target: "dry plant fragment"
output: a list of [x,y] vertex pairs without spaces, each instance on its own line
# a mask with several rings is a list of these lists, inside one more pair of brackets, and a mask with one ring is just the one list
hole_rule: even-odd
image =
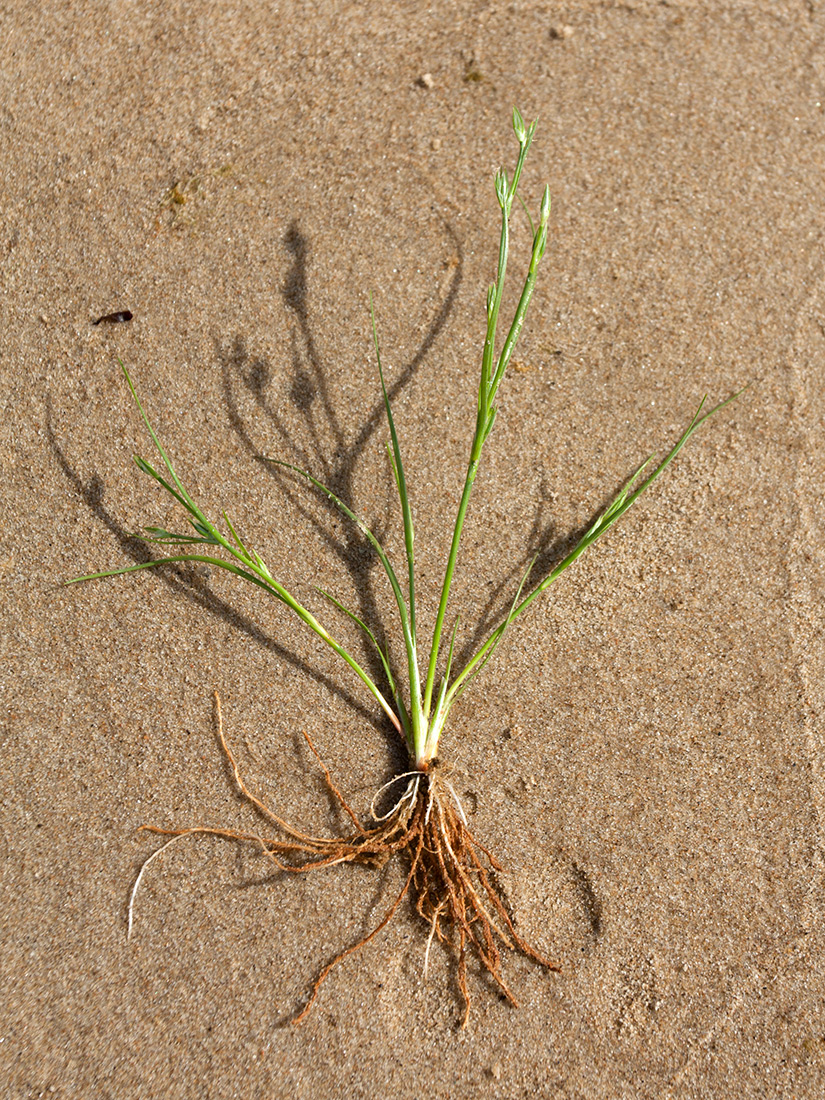
[[495,876],[500,867],[491,852],[472,835],[454,790],[436,762],[440,739],[450,710],[490,658],[510,625],[636,502],[661,474],[700,425],[739,395],[735,394],[705,413],[703,400],[677,442],[650,472],[648,459],[566,555],[543,578],[528,585],[533,562],[521,579],[508,613],[459,671],[452,669],[458,620],[450,631],[445,661],[442,640],[463,528],[482,452],[496,419],[498,390],[512,361],[547,243],[551,196],[545,187],[536,224],[527,213],[532,233],[530,261],[517,306],[502,346],[497,351],[497,329],[508,263],[510,217],[537,123],[527,125],[515,109],[512,122],[520,153],[511,179],[502,168],[495,177],[495,190],[501,213],[501,230],[496,278],[486,294],[486,335],[481,360],[476,422],[428,653],[422,662],[417,628],[413,520],[402,457],[380,356],[374,314],[372,324],[378,371],[390,435],[388,451],[400,503],[404,535],[406,592],[382,543],[347,504],[307,472],[280,462],[309,481],[353,522],[376,553],[391,588],[403,634],[407,692],[393,675],[393,664],[370,625],[321,588],[319,592],[363,630],[376,651],[384,674],[376,681],[318,619],[270,571],[260,554],[245,545],[225,512],[222,525],[210,520],[184,487],[151,424],[125,367],[124,375],[165,470],[162,474],[137,455],[134,461],[187,511],[191,530],[181,534],[159,527],[146,527],[145,541],[175,549],[167,556],[81,577],[77,581],[113,576],[174,563],[198,562],[234,573],[282,603],[340,657],[357,676],[407,745],[411,770],[393,778],[390,785],[401,784],[401,793],[389,811],[378,815],[373,801],[373,823],[365,827],[334,783],[309,739],[333,795],[352,823],[352,832],[346,837],[317,837],[300,831],[276,815],[246,787],[224,736],[218,701],[220,739],[241,793],[277,832],[274,837],[203,826],[176,830],[149,828],[171,838],[142,865],[129,902],[128,929],[132,932],[135,898],[145,871],[167,846],[184,837],[206,834],[261,847],[280,871],[300,873],[345,862],[379,866],[398,853],[408,868],[403,888],[377,927],[358,943],[346,949],[323,969],[298,1020],[305,1017],[332,967],[370,941],[391,920],[408,894],[429,928],[424,965],[435,940],[454,951],[466,1025],[470,1002],[467,980],[467,955],[474,954],[508,1002],[517,1003],[502,974],[502,947],[517,951],[552,971],[559,968],[519,937]]

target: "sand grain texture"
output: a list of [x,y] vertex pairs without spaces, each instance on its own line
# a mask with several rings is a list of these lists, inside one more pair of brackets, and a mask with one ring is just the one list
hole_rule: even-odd
[[[824,825],[825,353],[825,9],[819,2],[547,3],[370,4],[0,4],[0,586],[2,590],[0,1092],[23,1098],[447,1098],[810,1098],[825,1090],[823,829]],[[493,275],[497,234],[493,170],[513,161],[512,104],[541,123],[522,188],[534,205],[550,181],[553,230],[516,368],[507,379],[464,539],[454,604],[468,628],[512,594],[518,564],[537,547],[546,553],[593,515],[645,454],[672,441],[705,392],[720,398],[753,378],[748,394],[695,437],[666,478],[511,631],[484,677],[466,697],[443,744],[476,833],[508,865],[507,888],[523,935],[564,964],[561,977],[512,958],[505,969],[523,1005],[514,1012],[471,973],[476,1008],[468,1031],[455,1030],[461,1006],[447,956],[435,949],[422,984],[426,928],[409,912],[328,980],[308,1021],[289,1028],[320,966],[377,921],[403,880],[403,869],[332,868],[314,877],[274,879],[260,856],[210,839],[174,846],[148,873],[132,942],[125,941],[127,892],[152,843],[139,824],[253,826],[221,757],[210,706],[215,688],[247,781],[283,816],[317,831],[341,827],[300,734],[307,729],[341,787],[361,810],[400,761],[365,692],[277,607],[216,574],[149,574],[66,590],[60,579],[129,561],[141,523],[172,524],[174,512],[130,462],[149,449],[116,362],[122,356],[192,492],[214,514],[225,508],[281,578],[321,613],[316,581],[378,619],[396,645],[389,594],[352,534],[322,504],[258,460],[263,451],[309,467],[336,487],[402,553],[368,332],[367,293],[373,289],[417,519],[423,633],[430,629],[472,429],[486,285]],[[511,298],[529,241],[515,217]],[[99,316],[128,308],[131,323],[91,325]]]

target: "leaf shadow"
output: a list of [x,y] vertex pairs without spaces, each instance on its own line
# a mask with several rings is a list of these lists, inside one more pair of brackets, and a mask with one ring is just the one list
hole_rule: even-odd
[[[207,582],[198,571],[171,564],[154,570],[155,574],[170,591],[187,599],[230,626],[345,701],[364,719],[381,729],[380,721],[373,709],[340,685],[339,681],[321,673],[211,590]],[[47,396],[45,426],[47,442],[63,474],[94,517],[111,532],[124,555],[138,565],[156,559],[147,544],[120,524],[105,504],[105,483],[96,472],[85,479],[73,465],[55,434],[52,422],[51,401]]]
[[[267,389],[275,372],[266,358],[254,356],[240,334],[227,345],[216,344],[216,354],[222,373],[227,420],[249,454],[277,484],[292,508],[304,519],[350,574],[357,597],[356,614],[373,629],[380,644],[387,651],[387,637],[373,573],[379,559],[355,524],[316,489],[307,497],[305,483],[276,465],[257,446],[240,407],[239,390],[246,390],[264,415],[283,454],[313,474],[350,507],[355,497],[355,476],[366,447],[385,419],[384,400],[379,396],[353,435],[348,436],[344,423],[331,398],[328,368],[315,337],[308,292],[312,248],[296,220],[291,223],[284,240],[293,260],[280,289],[285,303],[297,322],[292,341],[289,398],[298,415],[297,421],[281,415]],[[411,384],[444,328],[455,306],[463,275],[463,248],[452,226],[444,219],[442,224],[453,251],[448,287],[418,346],[387,389],[391,403]],[[372,679],[388,692],[386,677],[377,654],[370,648],[365,664]],[[388,654],[392,677],[402,681],[397,660]],[[380,542],[385,528],[374,525],[374,532]],[[316,506],[320,498],[323,508],[320,516]],[[391,741],[397,742],[397,734],[392,730]]]
[[542,478],[542,496],[536,503],[531,527],[524,552],[494,586],[483,605],[476,625],[470,635],[463,639],[454,656],[454,668],[462,670],[494,630],[505,621],[512,605],[519,585],[530,567],[520,598],[528,596],[574,548],[615,499],[635,469],[635,465],[626,478],[620,480],[612,492],[604,494],[600,502],[583,523],[571,531],[561,534],[554,520],[543,520],[546,505],[553,499]]

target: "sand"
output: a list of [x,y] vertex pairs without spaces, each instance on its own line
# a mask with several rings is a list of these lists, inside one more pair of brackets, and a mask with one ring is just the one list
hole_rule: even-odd
[[[2,374],[2,973],[0,1092],[8,1097],[193,1098],[813,1098],[825,1089],[823,948],[825,463],[825,277],[822,252],[825,109],[825,10],[818,1],[318,4],[5,4],[0,22],[0,367]],[[492,173],[513,161],[512,104],[541,121],[522,189],[534,210],[546,180],[553,198],[550,244],[474,497],[453,597],[465,653],[478,621],[500,617],[532,552],[544,562],[605,503],[643,456],[671,445],[705,393],[718,400],[751,380],[752,388],[697,436],[655,488],[519,622],[459,707],[441,744],[474,829],[506,865],[505,886],[522,934],[561,961],[561,976],[514,957],[505,966],[521,1008],[508,1007],[472,967],[473,1016],[465,1031],[451,957],[435,947],[423,982],[427,929],[406,906],[391,927],[330,977],[306,1023],[291,1027],[322,964],[375,925],[403,881],[403,864],[279,878],[258,852],[207,838],[179,844],[150,866],[126,942],[128,890],[155,841],[140,824],[255,827],[219,751],[211,698],[217,688],[245,779],[283,816],[321,832],[344,828],[300,733],[306,730],[360,813],[403,758],[375,707],[346,667],[266,596],[216,572],[152,573],[65,589],[62,579],[135,560],[134,530],[181,519],[130,457],[152,452],[117,365],[122,357],[190,489],[216,517],[223,508],[269,563],[366,660],[363,639],[311,586],[319,582],[370,617],[399,652],[390,594],[359,540],[322,501],[259,459],[273,453],[329,479],[402,555],[368,324],[368,292],[374,297],[415,509],[422,636],[430,632],[472,429],[487,285],[494,275],[498,228]],[[530,244],[525,218],[514,216],[510,307]],[[91,325],[98,316],[128,308],[131,323]]]

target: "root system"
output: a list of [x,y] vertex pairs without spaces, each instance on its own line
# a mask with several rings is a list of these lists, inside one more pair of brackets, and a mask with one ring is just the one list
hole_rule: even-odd
[[[219,697],[216,693],[219,738],[241,794],[282,835],[268,838],[255,833],[201,826],[173,830],[144,825],[147,830],[172,838],[144,862],[133,888],[129,904],[129,935],[133,925],[134,903],[145,869],[165,848],[181,838],[204,834],[253,845],[263,850],[280,872],[303,873],[341,863],[358,863],[374,867],[383,866],[396,853],[409,865],[403,887],[375,928],[359,941],[346,948],[324,966],[313,984],[307,1003],[292,1021],[298,1024],[308,1015],[326,978],[339,963],[365,946],[393,919],[408,894],[417,912],[430,928],[424,967],[434,938],[451,950],[457,959],[457,981],[464,1007],[462,1027],[469,1021],[471,1000],[467,977],[467,956],[472,953],[509,1003],[518,1003],[502,972],[502,946],[521,953],[547,969],[558,972],[560,968],[525,941],[516,930],[496,874],[503,869],[489,850],[473,835],[452,784],[440,774],[438,764],[427,771],[413,771],[397,776],[376,794],[372,807],[372,825],[364,826],[331,777],[308,735],[304,735],[323,772],[329,791],[352,822],[353,832],[343,837],[316,837],[297,829],[271,811],[244,783],[236,760],[224,736]],[[399,785],[403,790],[388,812],[379,815],[375,806],[384,793]]]

